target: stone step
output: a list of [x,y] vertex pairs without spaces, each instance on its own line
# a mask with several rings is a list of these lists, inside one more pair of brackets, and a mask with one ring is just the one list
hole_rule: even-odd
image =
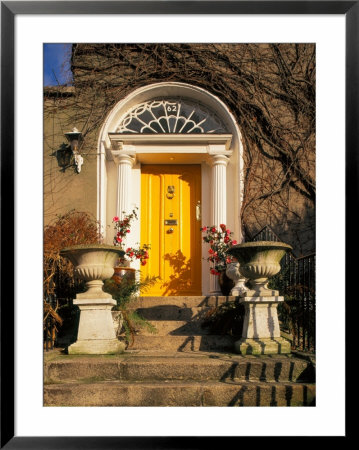
[[315,380],[314,367],[311,362],[303,359],[287,356],[265,357],[245,357],[238,355],[227,355],[202,353],[192,354],[154,354],[146,356],[142,353],[138,355],[134,354],[112,357],[91,357],[85,356],[69,357],[64,355],[59,359],[45,362],[44,371],[44,383],[60,383],[66,381],[73,381],[84,382],[88,380],[105,381],[124,380],[131,381],[173,381],[177,380],[218,381],[234,381],[303,382],[311,382]]
[[234,347],[234,343],[236,339],[230,336],[212,335],[186,335],[182,336],[168,335],[165,337],[157,335],[147,335],[137,334],[133,345],[129,347],[129,350],[154,350],[163,351],[192,352],[205,351],[228,352],[233,352]]
[[44,406],[176,406],[309,406],[315,406],[315,385],[306,383],[284,383],[280,382],[274,383],[228,382],[206,382],[162,381],[147,383],[120,381],[106,381],[108,382],[52,384],[44,386]]
[[233,301],[236,297],[216,296],[172,296],[162,297],[156,296],[158,297],[139,297],[131,301],[131,308],[137,309],[138,308],[151,308],[161,306],[172,306],[180,308],[196,308],[211,307],[218,306],[229,301]]
[[[166,336],[170,335],[179,336],[202,335],[208,335],[210,331],[209,329],[201,326],[202,322],[198,320],[195,320],[191,322],[187,321],[163,320],[151,320],[150,323],[155,327],[157,331],[156,336]],[[138,335],[147,336],[154,336],[151,332],[145,328],[141,328],[138,333]]]
[[131,306],[130,310],[134,310],[147,320],[163,320],[184,321],[188,321],[201,320],[205,318],[207,313],[211,310],[211,307],[190,307],[174,305],[159,305],[157,306],[140,308],[132,307]]

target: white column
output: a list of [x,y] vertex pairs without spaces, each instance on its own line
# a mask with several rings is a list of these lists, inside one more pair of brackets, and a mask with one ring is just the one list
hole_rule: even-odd
[[[227,198],[226,192],[227,186],[226,176],[227,166],[229,159],[227,156],[219,154],[220,155],[213,155],[211,159],[212,167],[212,186],[211,223],[212,224],[218,227],[221,223],[226,224],[227,218],[226,208]],[[210,274],[210,294],[221,294],[220,288],[218,282],[218,277]]]
[[117,156],[115,160],[118,165],[117,204],[117,215],[121,220],[124,215],[124,211],[127,215],[130,211],[131,205],[131,181],[132,169],[134,162],[134,158],[126,154],[122,154]]
[[227,217],[226,210],[226,177],[227,165],[229,160],[227,156],[223,155],[216,155],[212,157],[212,224],[218,227],[222,223],[226,224]]
[[106,225],[107,219],[106,215],[107,205],[107,180],[106,161],[105,144],[102,140],[100,146],[100,151],[98,155],[97,164],[97,218],[99,225],[99,230],[102,235],[106,240],[106,235],[107,229]]

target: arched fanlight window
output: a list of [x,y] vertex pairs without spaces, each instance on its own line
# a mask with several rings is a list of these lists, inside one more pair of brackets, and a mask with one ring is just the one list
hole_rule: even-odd
[[182,134],[203,133],[223,134],[227,132],[222,122],[216,115],[201,104],[187,99],[171,97],[171,98],[154,99],[134,106],[122,117],[116,130],[117,133],[140,133],[145,134],[168,133],[178,133]]

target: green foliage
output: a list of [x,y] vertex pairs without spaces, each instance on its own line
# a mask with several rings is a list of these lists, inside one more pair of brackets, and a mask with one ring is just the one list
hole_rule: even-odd
[[240,336],[242,333],[244,314],[244,306],[238,303],[238,301],[231,301],[210,309],[204,318],[203,327],[209,327],[212,333],[223,335]]
[[131,309],[131,302],[136,298],[136,294],[141,290],[143,292],[156,282],[158,277],[147,277],[144,279],[139,281],[128,278],[123,278],[120,284],[116,283],[114,279],[109,279],[104,282],[104,291],[108,292],[116,300],[117,304],[113,309],[121,312],[123,319],[123,325],[125,334],[125,338],[128,346],[132,346],[135,338],[136,330],[139,328],[145,328],[152,333],[156,333],[157,331],[155,327],[137,312]]
[[123,324],[126,338],[126,342],[130,345],[133,345],[135,331],[139,328],[144,328],[152,334],[156,334],[157,330],[154,326],[135,311],[127,312],[129,311],[122,311],[123,316],[124,320]]

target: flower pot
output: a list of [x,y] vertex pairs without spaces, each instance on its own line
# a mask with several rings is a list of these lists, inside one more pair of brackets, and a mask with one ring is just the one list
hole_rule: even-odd
[[233,280],[228,277],[225,270],[219,272],[218,278],[218,282],[221,290],[222,295],[227,296],[229,296],[231,291],[234,286],[234,284]]
[[78,306],[80,310],[80,318],[78,330],[77,341],[68,347],[68,353],[73,354],[107,354],[120,353],[124,351],[125,345],[117,339],[113,323],[111,311],[116,302],[110,294],[104,292],[102,288],[104,280],[112,277],[114,272],[114,268],[119,256],[123,256],[124,252],[113,246],[102,244],[93,244],[91,245],[79,245],[63,249],[60,254],[70,260],[75,266],[75,273],[80,279],[84,280],[87,290],[83,293],[77,294],[74,304]]
[[261,295],[278,295],[277,291],[268,290],[267,283],[269,278],[277,274],[281,270],[280,262],[285,253],[293,248],[289,245],[281,242],[263,241],[257,241],[255,242],[249,242],[236,245],[229,249],[228,253],[235,257],[240,264],[239,270],[242,275],[249,280],[249,284],[253,292],[245,294],[248,296]]
[[107,298],[111,296],[103,291],[103,281],[113,276],[114,268],[119,256],[123,255],[124,251],[110,245],[102,244],[91,244],[89,245],[78,245],[62,249],[60,255],[70,260],[75,267],[74,271],[76,276],[86,282],[87,292],[77,295],[77,298],[81,297],[85,298],[98,297]]
[[120,284],[124,279],[126,280],[130,280],[135,281],[135,277],[136,269],[129,267],[122,266],[118,266],[114,268],[114,273],[112,277],[112,279],[117,283],[115,284]]

